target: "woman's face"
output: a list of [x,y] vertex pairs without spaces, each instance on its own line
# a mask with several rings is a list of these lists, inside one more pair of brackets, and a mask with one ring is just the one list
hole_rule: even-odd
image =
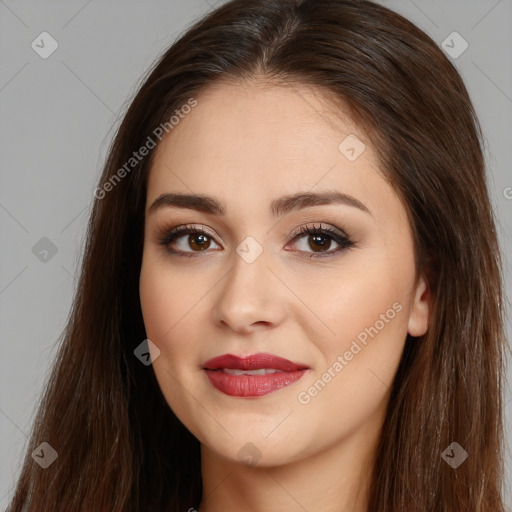
[[[312,89],[254,84],[246,85],[216,84],[196,98],[198,104],[183,116],[157,148],[148,183],[143,260],[140,278],[140,299],[156,377],[170,408],[206,448],[226,459],[268,466],[283,464],[346,445],[362,452],[375,440],[382,425],[391,387],[408,332],[415,337],[425,333],[428,323],[428,292],[421,277],[416,284],[412,235],[404,207],[390,185],[379,175],[377,156],[356,125],[332,117],[333,108]],[[187,231],[168,236],[169,230],[182,227]]]

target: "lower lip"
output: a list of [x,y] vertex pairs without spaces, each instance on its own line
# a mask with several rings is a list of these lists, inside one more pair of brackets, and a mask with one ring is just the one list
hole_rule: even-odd
[[210,383],[218,390],[227,395],[239,397],[256,397],[265,395],[290,385],[297,381],[304,375],[307,370],[302,370],[287,372],[279,372],[271,374],[261,375],[230,375],[221,370],[204,370],[209,379]]

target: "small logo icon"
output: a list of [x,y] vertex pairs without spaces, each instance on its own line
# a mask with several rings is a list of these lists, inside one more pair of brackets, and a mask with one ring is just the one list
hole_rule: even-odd
[[239,255],[245,262],[250,264],[256,260],[260,256],[263,251],[262,246],[252,237],[248,236],[238,245],[236,251]]
[[458,467],[468,458],[468,454],[457,442],[453,442],[442,454],[441,456],[454,470]]
[[261,458],[262,454],[260,450],[252,443],[248,442],[239,450],[237,454],[237,458],[243,463],[250,466],[255,466]]
[[50,57],[58,47],[58,43],[49,33],[44,31],[40,34],[32,41],[31,46],[34,51],[43,59],[46,59]]
[[441,46],[448,55],[454,59],[458,58],[466,51],[469,46],[468,42],[457,32],[453,32],[442,42]]
[[58,454],[49,443],[43,442],[33,451],[31,455],[34,460],[44,469],[48,468],[57,458]]
[[145,339],[142,343],[138,345],[134,351],[135,356],[146,366],[151,365],[160,355],[160,350],[150,339]]
[[51,240],[46,237],[42,237],[32,248],[32,252],[41,262],[46,263],[57,253],[57,247]]
[[365,151],[366,147],[364,143],[354,134],[350,134],[339,144],[338,149],[349,161],[353,162]]

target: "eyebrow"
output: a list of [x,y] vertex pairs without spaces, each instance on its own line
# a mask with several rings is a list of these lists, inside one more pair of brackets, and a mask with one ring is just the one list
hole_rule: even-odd
[[[270,212],[273,217],[277,217],[282,216],[292,211],[314,206],[336,204],[340,204],[356,208],[370,215],[372,215],[369,209],[356,198],[347,194],[338,192],[326,191],[328,192],[303,192],[281,197],[273,201],[270,206]],[[199,194],[165,193],[155,199],[148,211],[149,215],[164,207],[169,207],[191,209],[210,214],[225,216],[226,210],[222,203],[213,197]]]

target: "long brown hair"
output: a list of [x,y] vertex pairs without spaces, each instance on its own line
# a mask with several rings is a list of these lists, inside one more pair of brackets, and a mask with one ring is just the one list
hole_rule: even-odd
[[[277,83],[307,85],[323,91],[331,99],[334,111],[342,104],[347,107],[380,156],[380,168],[404,204],[413,230],[417,270],[425,275],[433,297],[429,331],[420,338],[408,337],[396,376],[376,458],[368,512],[456,511],[503,512],[501,489],[503,474],[502,384],[505,346],[500,253],[486,182],[482,132],[463,81],[447,57],[427,35],[402,16],[366,0],[234,0],[223,5],[192,26],[153,66],[132,102],[110,148],[91,214],[78,288],[54,366],[39,407],[10,511],[185,511],[201,502],[200,444],[182,425],[164,400],[151,366],[142,365],[133,350],[146,338],[137,288],[142,258],[146,180],[153,155],[125,165],[169,117],[216,80],[264,77]],[[44,441],[58,452],[58,459],[43,470],[30,455]],[[456,441],[469,455],[455,470],[440,455]]]

